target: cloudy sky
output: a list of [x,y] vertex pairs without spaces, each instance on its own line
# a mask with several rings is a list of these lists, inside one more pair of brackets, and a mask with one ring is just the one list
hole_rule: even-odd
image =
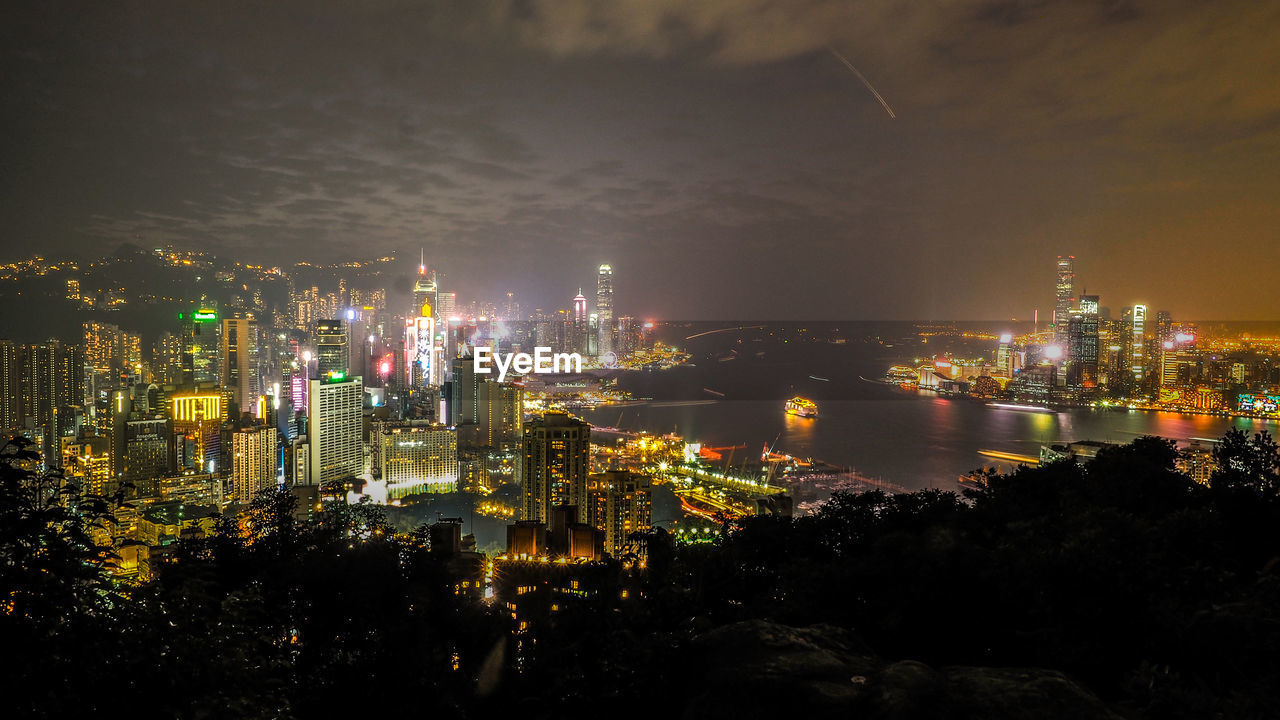
[[[529,305],[564,305],[602,261],[614,264],[621,312],[666,318],[1003,319],[1050,308],[1055,255],[1075,254],[1080,281],[1114,308],[1142,300],[1186,318],[1280,319],[1280,2],[953,2],[817,0],[660,0],[476,2],[52,2],[0,8],[3,256],[169,243],[262,262],[330,261],[398,252],[415,264],[419,246],[464,299],[513,290]],[[881,94],[894,116],[835,54],[843,55]]]

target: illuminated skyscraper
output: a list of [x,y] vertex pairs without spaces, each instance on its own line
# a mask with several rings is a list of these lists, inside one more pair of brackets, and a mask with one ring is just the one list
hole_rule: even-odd
[[350,377],[335,372],[321,379],[310,381],[308,413],[308,456],[306,464],[309,485],[319,485],[336,480],[343,480],[359,476],[364,469],[362,408],[364,396],[362,380],[358,377]]
[[174,333],[164,332],[155,343],[152,361],[152,369],[155,381],[161,384],[172,384],[176,385],[182,383],[182,345],[181,338]]
[[586,355],[590,354],[589,334],[590,330],[587,306],[587,301],[580,288],[578,295],[573,300],[572,325],[572,336],[571,347],[573,352],[578,352]]
[[604,533],[604,550],[616,558],[621,556],[630,544],[630,536],[634,533],[647,531],[651,526],[652,503],[651,498],[652,480],[647,476],[626,471],[612,470],[603,473],[590,475],[587,482],[588,507],[584,520]]
[[76,435],[79,408],[84,407],[85,367],[83,351],[77,346],[51,341],[47,343],[23,346],[21,399],[25,422],[40,432],[46,462],[55,463],[59,460],[60,438]]
[[1146,353],[1145,352],[1147,307],[1141,303],[1133,306],[1130,316],[1131,327],[1130,350],[1130,367],[1135,384],[1141,384],[1145,376]]
[[412,388],[437,387],[444,383],[443,346],[437,341],[436,322],[431,304],[427,302],[420,307],[417,317],[407,318],[405,328],[406,378],[407,385]]
[[82,326],[83,334],[83,345],[86,363],[95,373],[106,375],[118,372],[122,368],[121,345],[121,332],[119,327],[113,324],[94,322],[83,322]]
[[478,404],[478,377],[475,373],[472,357],[459,357],[452,360],[451,396],[449,400],[449,424],[455,427],[466,424],[475,424],[479,415]]
[[1097,386],[1099,361],[1099,338],[1098,295],[1083,295],[1080,299],[1080,307],[1078,312],[1073,314],[1068,322],[1067,335],[1067,384],[1074,388],[1091,388]]
[[349,369],[348,337],[343,321],[335,319],[325,319],[316,322],[314,333],[317,363],[317,376],[322,378],[334,372],[345,374]]
[[183,375],[183,384],[216,383],[220,381],[219,363],[220,347],[218,336],[220,327],[216,310],[209,308],[204,308],[179,315],[182,325],[182,353]]
[[524,428],[519,471],[522,483],[522,520],[549,523],[553,509],[561,505],[572,505],[585,509],[587,476],[589,468],[590,425],[562,413],[548,412],[543,417],[526,424]]
[[1065,345],[1067,338],[1067,325],[1074,296],[1074,256],[1058,256],[1056,266],[1057,277],[1053,323],[1055,339],[1059,344]]
[[413,290],[412,300],[413,304],[412,308],[414,312],[425,305],[433,305],[437,303],[437,297],[438,287],[434,274],[428,275],[425,265],[425,255],[423,254],[418,270],[418,275]]
[[598,350],[601,355],[615,350],[613,340],[614,324],[612,270],[609,264],[601,264],[598,269],[597,290],[597,307],[599,340],[598,341]]
[[0,340],[0,432],[12,431],[22,424],[21,400],[22,354],[20,346],[8,340]]
[[252,412],[253,405],[261,393],[258,360],[258,326],[251,314],[235,313],[235,317],[224,317],[222,321],[221,351],[220,356],[222,388],[227,389],[241,412]]
[[481,445],[503,451],[513,451],[517,449],[523,434],[523,388],[518,385],[489,380],[478,384],[477,391],[477,419],[479,441]]
[[131,494],[140,497],[156,497],[159,491],[159,479],[169,474],[174,468],[174,436],[172,422],[163,417],[137,420],[129,420],[124,423],[122,443],[123,460],[115,463],[122,473],[121,482],[132,487]]
[[254,426],[237,430],[231,434],[232,453],[229,489],[230,499],[243,504],[249,504],[258,492],[274,486],[277,482],[280,466],[278,430],[274,427]]
[[455,315],[456,311],[457,296],[456,292],[437,292],[436,315],[443,322],[447,322]]
[[1002,333],[999,338],[999,344],[997,349],[996,364],[996,372],[1003,377],[1009,378],[1013,378],[1013,371],[1014,355],[1012,349],[1012,343],[1013,337],[1011,333]]

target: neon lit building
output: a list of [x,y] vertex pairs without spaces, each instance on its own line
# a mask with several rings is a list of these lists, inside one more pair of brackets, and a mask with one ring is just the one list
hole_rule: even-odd
[[443,384],[444,370],[442,360],[443,352],[436,336],[436,323],[430,303],[424,303],[421,307],[419,317],[406,319],[405,345],[406,363],[406,382],[409,387],[419,387],[438,386]]

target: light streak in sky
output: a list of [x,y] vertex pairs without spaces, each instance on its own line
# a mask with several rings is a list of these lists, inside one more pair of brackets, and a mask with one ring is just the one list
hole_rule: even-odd
[[884,108],[890,117],[896,119],[896,114],[882,95],[878,92],[861,72],[844,56],[833,48],[827,47],[828,51],[839,61],[849,69],[864,85],[868,89]]

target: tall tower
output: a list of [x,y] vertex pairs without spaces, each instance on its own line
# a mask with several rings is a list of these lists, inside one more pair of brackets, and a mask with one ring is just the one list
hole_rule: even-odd
[[182,381],[186,384],[219,382],[220,376],[218,365],[219,357],[219,349],[218,333],[220,328],[216,309],[208,307],[179,315],[182,325]]
[[1135,383],[1139,384],[1143,381],[1145,373],[1145,342],[1147,306],[1142,304],[1138,304],[1132,307],[1131,317],[1132,327],[1130,365]]
[[0,340],[0,432],[5,432],[19,428],[22,422],[21,403],[22,361],[23,355],[21,347],[15,343],[7,340]]
[[580,287],[578,295],[573,300],[572,327],[572,351],[585,354],[589,352],[588,332],[589,328],[587,306],[587,301]]
[[596,303],[599,328],[599,335],[598,348],[601,355],[614,351],[613,340],[613,334],[614,328],[612,270],[609,264],[601,264],[598,270]]
[[316,321],[314,333],[317,362],[317,375],[322,378],[333,372],[347,373],[349,366],[349,354],[347,333],[341,320],[328,319]]
[[1074,256],[1058,256],[1056,268],[1057,276],[1053,322],[1055,340],[1061,344],[1067,340],[1067,326],[1074,294]]
[[413,290],[413,302],[412,311],[416,312],[425,305],[436,305],[438,288],[434,274],[428,275],[425,264],[425,253],[421,257],[418,273]]
[[257,322],[250,313],[243,316],[238,311],[234,317],[224,317],[222,321],[221,348],[221,385],[230,392],[240,412],[250,412],[260,393],[258,354]]
[[1095,295],[1080,295],[1079,313],[1071,317],[1068,323],[1068,342],[1067,353],[1068,361],[1067,384],[1075,388],[1090,388],[1096,386],[1099,364],[1099,298]]
[[360,476],[364,469],[362,408],[364,392],[361,377],[346,377],[338,373],[310,382],[308,405],[308,446],[307,468],[309,485],[321,485],[328,482]]
[[522,520],[546,523],[550,521],[553,509],[561,505],[572,505],[586,510],[586,484],[589,466],[590,425],[563,413],[550,412],[524,426],[520,472],[522,483]]
[[231,434],[232,446],[232,464],[229,488],[232,499],[242,504],[251,503],[257,493],[275,485],[279,471],[278,430],[274,427],[254,426],[240,429]]

